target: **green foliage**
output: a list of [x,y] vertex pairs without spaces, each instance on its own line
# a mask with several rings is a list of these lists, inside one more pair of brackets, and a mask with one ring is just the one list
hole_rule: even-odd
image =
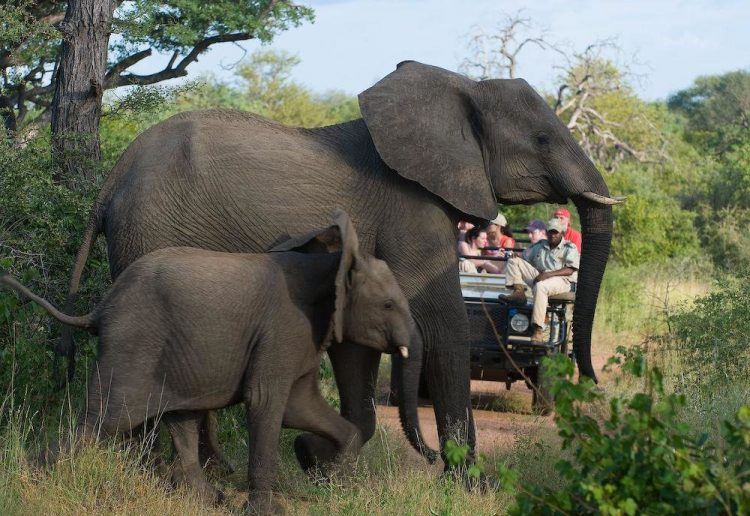
[[115,14],[114,32],[119,33],[124,41],[114,47],[116,57],[127,55],[132,47],[150,47],[165,52],[179,51],[183,53],[191,49],[195,43],[205,38],[220,35],[245,32],[264,42],[268,42],[279,32],[299,25],[306,20],[313,20],[313,10],[305,6],[298,6],[285,1],[277,2],[266,0],[214,0],[210,2],[202,2],[194,0],[175,0],[168,2],[149,0],[135,0],[124,4]]
[[705,156],[696,179],[684,193],[685,205],[700,214],[695,222],[703,244],[713,258],[716,265],[727,270],[750,267],[750,237],[746,236],[745,228],[750,215],[750,127],[750,71],[737,71],[718,76],[699,77],[690,88],[677,93],[669,99],[669,107],[684,118],[683,138],[699,153]]
[[[59,306],[64,303],[71,264],[80,242],[96,188],[93,184],[84,192],[72,191],[52,180],[54,169],[51,158],[49,138],[45,134],[18,147],[7,140],[0,141],[0,266],[21,279],[31,289]],[[10,385],[12,377],[24,389],[13,393],[13,397],[27,395],[33,410],[56,410],[53,406],[61,400],[53,392],[50,368],[52,361],[51,347],[58,335],[59,327],[44,310],[32,303],[22,303],[14,292],[0,288],[0,385]],[[86,279],[81,293],[82,303],[76,308],[80,312],[86,312],[97,295],[103,292],[108,281],[108,269],[101,248],[96,248],[88,265]],[[77,338],[86,344],[81,357],[93,357],[93,347],[87,338]],[[79,380],[71,387],[76,393],[82,390],[83,382]]]
[[671,331],[667,334],[654,338],[661,352],[672,351],[678,355],[679,361],[671,372],[679,391],[694,394],[704,390],[709,398],[719,394],[738,379],[750,378],[750,349],[747,344],[747,337],[750,333],[750,297],[748,293],[750,286],[750,272],[744,271],[722,278],[714,291],[707,295],[696,299],[691,307],[679,310],[669,316],[668,324]]
[[[561,490],[515,485],[519,493],[510,514],[670,514],[695,512],[732,514],[750,511],[750,487],[745,480],[750,471],[750,407],[742,407],[732,420],[723,422],[724,442],[719,446],[709,444],[707,434],[696,435],[679,417],[686,400],[682,394],[667,394],[662,373],[658,368],[648,368],[643,350],[618,348],[618,356],[610,359],[609,365],[619,364],[625,374],[644,385],[643,391],[615,396],[606,401],[604,393],[585,377],[578,383],[572,383],[574,367],[571,361],[561,356],[548,360],[546,366],[551,375],[559,377],[551,389],[556,401],[555,421],[563,441],[563,448],[573,450],[573,460],[559,460],[556,468],[568,484]],[[592,405],[602,407],[606,404],[608,415],[601,421],[591,409]],[[504,473],[506,481],[513,482],[513,476]]]
[[686,257],[697,254],[698,240],[693,224],[694,214],[681,209],[678,200],[663,191],[647,171],[624,167],[611,179],[612,187],[628,197],[626,202],[615,209],[615,219],[613,241],[613,254],[617,261],[626,265],[637,265],[648,263],[671,261],[678,257]]
[[[108,53],[108,79],[105,89],[130,84],[154,84],[186,75],[188,67],[214,43],[255,39],[267,43],[280,32],[314,19],[313,9],[284,0],[217,0],[206,2],[187,0],[164,2],[150,0],[136,0],[125,2],[109,2],[114,10]],[[55,26],[66,12],[67,1],[51,1],[11,0],[0,8],[0,96],[6,127],[14,131],[22,129],[38,114],[49,109],[55,85],[52,70],[56,68],[61,47],[60,33]],[[143,62],[154,50],[173,55],[170,62],[163,70],[140,75],[128,71],[134,64]]]
[[750,71],[739,70],[716,76],[705,76],[697,78],[692,86],[671,96],[668,101],[668,107],[686,116],[688,123],[688,134],[690,141],[713,154],[722,154],[736,145],[746,143],[750,137]]
[[465,472],[469,479],[479,480],[484,472],[486,458],[480,454],[476,460],[472,460],[469,443],[460,443],[453,439],[448,439],[445,443],[443,453],[447,462],[448,466],[452,467],[459,475]]
[[236,89],[214,81],[208,81],[204,88],[182,94],[178,97],[177,104],[180,109],[190,108],[229,107],[250,111],[287,125],[306,127],[318,127],[338,123],[360,117],[357,98],[333,91],[320,95],[290,80],[292,70],[299,62],[298,58],[283,52],[267,51],[256,51],[250,56],[249,60],[238,68],[239,83]]

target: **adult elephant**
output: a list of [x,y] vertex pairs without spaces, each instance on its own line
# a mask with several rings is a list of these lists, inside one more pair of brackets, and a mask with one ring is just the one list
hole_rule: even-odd
[[[499,203],[574,202],[579,212],[583,234],[583,247],[574,317],[574,349],[580,373],[595,379],[590,357],[591,328],[599,289],[610,248],[612,224],[611,199],[603,178],[546,102],[524,80],[474,80],[433,66],[408,61],[359,96],[362,119],[316,129],[290,128],[245,112],[215,110],[181,113],[147,130],[131,144],[109,176],[96,203],[71,279],[70,300],[74,297],[92,243],[101,231],[106,235],[112,278],[145,253],[168,246],[192,246],[229,252],[262,252],[288,238],[327,224],[329,215],[336,207],[349,213],[361,238],[362,249],[387,262],[407,296],[424,345],[424,374],[433,402],[441,443],[459,430],[473,446],[475,439],[470,403],[468,324],[459,284],[455,246],[457,220],[493,219]],[[358,426],[365,441],[373,435],[375,424],[373,398],[380,353],[355,346],[333,346],[329,351],[341,399],[341,413]],[[294,447],[303,465],[331,459],[334,448],[317,437],[302,435]]]

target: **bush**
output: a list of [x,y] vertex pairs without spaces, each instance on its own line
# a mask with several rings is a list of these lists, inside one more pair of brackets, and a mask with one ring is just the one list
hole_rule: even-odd
[[746,380],[750,375],[750,349],[747,344],[750,333],[750,297],[746,294],[750,288],[750,270],[733,276],[727,276],[718,281],[718,288],[713,292],[695,300],[691,308],[683,308],[668,316],[669,333],[652,338],[656,353],[670,364],[670,377],[677,391],[688,395],[692,398],[699,397],[711,399],[733,385],[740,384],[748,391]]
[[[54,182],[49,137],[44,134],[20,145],[4,140],[0,142],[0,267],[17,276],[33,290],[59,306],[64,304],[69,276],[97,186],[93,184],[83,191],[74,191]],[[14,292],[0,288],[0,384],[8,386],[14,378],[15,384],[24,388],[13,393],[15,397],[27,396],[33,411],[48,409],[54,414],[61,397],[52,394],[52,377],[49,373],[52,362],[51,348],[61,328],[38,306],[21,302]],[[76,308],[76,312],[86,312],[108,283],[108,271],[102,248],[98,246],[87,266],[86,280],[82,286],[81,303]],[[93,356],[93,346],[84,346],[84,355]],[[80,381],[71,386],[77,392],[83,389]]]
[[[742,407],[732,420],[723,422],[723,443],[717,446],[710,444],[707,433],[695,435],[679,418],[686,401],[682,394],[666,394],[661,370],[648,367],[642,350],[618,348],[619,357],[610,359],[609,365],[621,364],[623,371],[632,379],[643,383],[644,390],[631,395],[620,395],[606,400],[602,391],[586,378],[577,384],[571,382],[574,371],[573,363],[563,356],[547,362],[548,370],[561,378],[553,387],[557,410],[555,421],[563,441],[563,448],[573,450],[573,460],[560,460],[555,466],[568,485],[559,490],[514,484],[514,472],[501,467],[502,479],[520,491],[510,514],[668,514],[696,512],[711,514],[723,513],[728,514],[745,513],[750,510],[750,483],[746,482],[750,471],[750,406]],[[603,407],[606,401],[608,415],[601,421],[592,414],[591,405]]]

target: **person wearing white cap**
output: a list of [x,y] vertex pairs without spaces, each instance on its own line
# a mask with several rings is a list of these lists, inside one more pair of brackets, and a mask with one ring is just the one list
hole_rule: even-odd
[[547,223],[547,238],[534,244],[525,252],[523,257],[513,257],[508,260],[506,267],[506,288],[513,288],[512,294],[501,297],[512,304],[525,305],[527,301],[525,291],[527,286],[532,289],[534,300],[532,318],[533,334],[531,340],[535,342],[543,341],[542,331],[544,326],[548,297],[551,295],[574,291],[581,257],[576,246],[562,237],[566,227],[560,219],[554,218]]
[[[508,226],[507,218],[499,212],[493,221],[492,219],[489,223],[487,231],[488,235],[488,239],[491,246],[499,247],[505,249],[511,249],[515,247],[515,241],[512,232]],[[503,255],[506,253],[495,253],[495,255]]]

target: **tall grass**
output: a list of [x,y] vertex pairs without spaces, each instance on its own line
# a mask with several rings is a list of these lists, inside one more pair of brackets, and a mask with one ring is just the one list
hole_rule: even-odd
[[[35,418],[22,409],[3,413],[0,436],[0,514],[43,514],[221,514],[242,511],[246,498],[247,480],[243,468],[233,475],[212,478],[227,495],[226,503],[217,507],[204,502],[186,488],[171,486],[164,473],[141,459],[143,452],[138,443],[124,446],[116,441],[104,441],[95,445],[77,446],[70,452],[63,453],[54,465],[48,467],[36,466],[31,458],[35,444]],[[469,493],[454,477],[440,477],[438,468],[428,466],[411,451],[399,433],[380,427],[354,463],[345,465],[328,480],[312,478],[300,471],[292,452],[292,443],[297,432],[284,432],[280,449],[280,476],[275,488],[283,505],[292,514],[457,514],[466,512],[492,515],[510,501],[506,495]],[[247,460],[246,443],[229,447],[233,463],[241,464]]]
[[699,262],[681,261],[667,264],[636,266],[625,266],[615,263],[608,266],[603,280],[597,307],[594,328],[594,343],[600,353],[612,354],[617,345],[637,345],[644,337],[668,330],[667,321],[677,307],[688,304],[698,296],[706,293],[710,289],[713,271],[711,265]]

